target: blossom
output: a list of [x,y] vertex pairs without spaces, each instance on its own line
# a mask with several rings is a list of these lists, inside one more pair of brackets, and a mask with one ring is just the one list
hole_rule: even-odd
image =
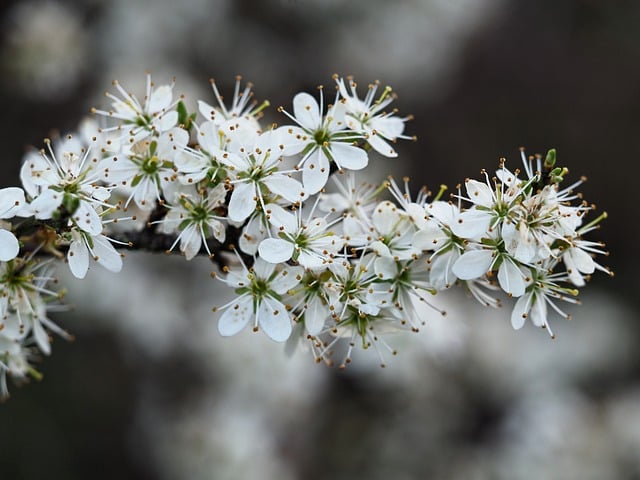
[[198,101],[198,108],[202,116],[209,122],[216,137],[223,136],[222,140],[226,149],[249,145],[255,141],[261,131],[258,120],[263,109],[268,106],[270,102],[264,102],[256,107],[257,102],[253,101],[252,86],[249,82],[241,92],[241,77],[237,76],[236,80],[233,98],[230,107],[226,106],[219,92],[215,81],[211,78],[210,83],[218,106],[213,106],[201,100]]
[[102,179],[112,187],[124,187],[131,190],[125,204],[126,209],[132,199],[141,210],[151,210],[162,198],[162,191],[170,185],[176,178],[176,168],[174,164],[175,156],[181,153],[187,144],[189,136],[187,131],[180,128],[174,128],[161,134],[152,140],[147,139],[133,145],[129,153],[116,155],[103,160],[102,165],[104,165]]
[[[26,204],[24,192],[22,189],[14,187],[0,188],[0,219],[9,219],[19,214]],[[14,258],[18,255],[20,249],[20,245],[18,240],[13,233],[9,229],[11,224],[5,226],[5,222],[0,222],[0,261],[6,262]]]
[[221,221],[225,219],[219,215],[219,209],[224,205],[226,190],[224,184],[220,184],[206,191],[193,189],[176,195],[176,201],[166,207],[170,210],[161,222],[163,233],[181,232],[170,249],[171,251],[180,242],[180,250],[184,253],[187,260],[191,260],[200,250],[203,243],[207,252],[211,255],[207,242],[207,238],[210,234],[220,242],[224,242],[226,233],[224,225]]
[[230,174],[234,177],[229,182],[233,187],[228,209],[228,216],[231,220],[241,222],[250,216],[255,210],[258,203],[264,211],[266,196],[267,201],[271,201],[270,194],[274,194],[293,204],[306,199],[301,183],[291,177],[289,172],[280,169],[281,158],[278,132],[271,131],[261,134],[253,148],[241,151],[238,156],[224,156],[219,160],[228,167]]
[[546,262],[538,269],[531,269],[532,275],[526,287],[526,292],[518,300],[514,306],[511,316],[511,324],[515,330],[522,328],[527,318],[536,326],[547,329],[550,335],[554,336],[547,319],[548,306],[566,319],[572,318],[559,308],[553,300],[561,300],[571,303],[578,303],[576,290],[559,286],[559,282],[568,281],[566,273],[551,273],[558,261],[554,259]]
[[111,194],[110,189],[99,184],[101,174],[102,162],[92,152],[91,146],[86,147],[74,137],[67,135],[63,140],[55,143],[55,148],[51,148],[51,140],[45,139],[48,155],[43,151],[38,155],[31,154],[27,156],[21,170],[21,177],[27,193],[33,198],[29,208],[37,219],[50,219],[62,207],[76,226],[91,235],[97,235],[101,233],[103,226],[99,211],[102,207],[113,208],[107,202]]
[[67,256],[67,260],[72,274],[77,278],[81,279],[85,277],[89,268],[89,262],[90,258],[108,270],[115,273],[119,272],[122,268],[122,257],[113,246],[107,237],[103,235],[90,235],[85,232],[75,230],[70,233],[71,239]]
[[397,157],[397,153],[388,142],[395,142],[397,138],[409,139],[413,138],[403,135],[404,124],[410,117],[401,118],[394,115],[395,111],[385,113],[384,109],[394,100],[390,87],[386,87],[376,101],[375,96],[380,82],[371,83],[364,99],[359,98],[356,91],[357,85],[352,79],[348,79],[349,87],[348,90],[343,78],[336,77],[335,79],[346,110],[345,120],[349,128],[364,135],[370,146],[379,153],[387,157]]
[[344,245],[345,241],[328,229],[332,226],[322,217],[311,218],[313,210],[306,220],[302,220],[302,210],[298,209],[293,213],[285,211],[282,207],[270,203],[267,207],[267,216],[270,222],[274,226],[277,233],[277,238],[265,238],[260,244],[258,249],[260,256],[269,262],[274,263],[286,262],[290,259],[309,269],[318,269],[331,262],[333,257]]
[[367,153],[352,142],[360,137],[350,132],[345,132],[344,113],[343,105],[337,102],[329,107],[327,113],[323,116],[322,105],[322,88],[320,106],[315,98],[307,93],[298,93],[293,100],[294,115],[289,114],[281,108],[280,110],[286,114],[300,126],[282,127],[285,132],[286,155],[294,155],[299,153],[303,156],[298,165],[303,170],[303,184],[310,194],[314,194],[320,191],[326,184],[330,173],[330,162],[333,161],[339,169],[358,170],[365,168],[368,163]]
[[250,270],[243,263],[241,271],[229,270],[223,281],[228,285],[235,288],[238,296],[231,302],[219,309],[224,311],[219,320],[218,327],[220,334],[224,336],[232,336],[244,329],[249,323],[253,323],[255,332],[260,327],[273,341],[282,342],[288,339],[292,331],[292,319],[287,307],[282,301],[285,294],[300,282],[303,272],[301,267],[278,267],[258,257]]
[[121,98],[109,92],[104,94],[112,101],[112,110],[105,111],[93,108],[92,113],[119,120],[122,122],[115,127],[106,128],[105,131],[122,130],[124,134],[130,136],[133,143],[169,130],[175,126],[178,120],[178,114],[174,107],[178,103],[173,101],[173,91],[174,83],[159,86],[155,86],[151,79],[151,75],[147,73],[146,82],[146,90],[143,102],[140,102],[136,96],[127,92],[117,81],[113,80],[113,85],[119,93]]

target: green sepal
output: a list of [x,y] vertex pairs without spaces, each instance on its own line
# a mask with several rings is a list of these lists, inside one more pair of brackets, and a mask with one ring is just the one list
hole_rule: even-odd
[[80,205],[80,201],[78,197],[64,193],[63,198],[62,205],[71,216],[77,209]]
[[131,187],[135,187],[139,184],[142,179],[142,176],[140,175],[135,175],[131,183]]

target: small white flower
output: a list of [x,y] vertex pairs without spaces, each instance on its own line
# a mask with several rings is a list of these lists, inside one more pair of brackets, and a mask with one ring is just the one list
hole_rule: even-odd
[[71,233],[71,240],[67,256],[67,260],[72,274],[77,278],[81,279],[85,277],[89,268],[89,262],[90,258],[108,270],[115,273],[119,272],[122,268],[122,257],[113,246],[107,237],[103,235],[90,235],[85,232],[74,230]]
[[253,144],[261,132],[261,127],[258,120],[263,109],[270,104],[266,101],[257,107],[257,102],[253,101],[252,85],[248,83],[244,89],[240,90],[241,77],[237,77],[231,107],[226,106],[214,80],[210,81],[218,106],[215,107],[203,101],[198,100],[198,107],[201,114],[210,124],[215,135],[224,145],[220,147],[229,150],[235,150],[239,147]]
[[579,303],[576,297],[577,291],[559,286],[558,282],[568,281],[566,273],[550,273],[558,262],[552,259],[550,262],[546,262],[537,269],[531,269],[532,276],[527,285],[526,292],[518,300],[514,306],[511,316],[511,323],[515,330],[522,328],[526,319],[530,319],[535,326],[547,329],[550,335],[554,336],[547,319],[547,307],[551,306],[558,314],[567,319],[572,318],[557,306],[554,300],[561,300],[571,303]]
[[290,203],[296,203],[304,200],[306,196],[300,183],[290,176],[290,172],[280,170],[281,156],[281,144],[276,130],[262,133],[251,150],[242,150],[239,155],[222,157],[221,162],[225,164],[233,178],[229,183],[234,186],[228,209],[228,217],[233,221],[241,222],[248,218],[256,209],[258,205],[264,210],[265,204],[275,200],[270,194],[283,198]]
[[144,102],[140,102],[135,95],[128,93],[116,80],[112,83],[122,98],[107,92],[105,95],[112,100],[112,110],[107,111],[103,110],[92,109],[93,113],[121,121],[116,127],[106,128],[105,131],[121,130],[125,136],[129,136],[134,143],[169,130],[175,126],[178,120],[178,113],[174,108],[178,102],[173,100],[173,92],[174,83],[163,85],[156,87],[151,80],[151,76],[147,73],[146,84],[146,92],[144,98]]
[[326,185],[330,171],[330,162],[334,162],[339,169],[358,170],[365,168],[368,163],[368,154],[363,150],[352,143],[361,137],[345,130],[343,105],[338,102],[331,106],[324,116],[322,109],[322,89],[320,89],[321,95],[320,106],[313,96],[306,93],[298,93],[293,100],[294,115],[290,115],[282,109],[279,109],[299,125],[282,127],[286,134],[284,138],[285,148],[285,155],[294,155],[300,153],[302,157],[298,166],[302,168],[303,174],[303,185],[310,195],[318,192]]
[[126,188],[131,190],[125,204],[126,209],[132,199],[141,210],[151,210],[162,198],[162,193],[176,178],[176,169],[174,162],[176,155],[180,155],[188,143],[189,133],[180,128],[175,128],[160,134],[157,138],[144,140],[133,145],[130,153],[117,154],[102,161],[102,180],[106,182],[112,187]]
[[310,269],[319,269],[330,263],[335,255],[344,245],[344,240],[329,230],[331,224],[327,223],[324,217],[311,218],[313,210],[305,222],[302,218],[302,210],[299,209],[292,213],[286,211],[278,205],[270,204],[267,208],[267,216],[270,222],[274,226],[277,238],[266,238],[260,243],[258,251],[261,257],[272,263],[281,263],[292,259],[304,267]]
[[74,137],[68,135],[62,141],[56,142],[53,149],[49,140],[45,140],[49,155],[43,151],[38,155],[30,154],[26,156],[21,173],[21,177],[26,190],[33,198],[29,207],[30,212],[38,219],[49,219],[62,207],[79,228],[92,235],[99,235],[103,228],[100,211],[103,207],[112,208],[107,202],[111,194],[110,189],[99,184],[101,163],[90,146],[86,147]]
[[369,84],[368,91],[364,99],[359,99],[356,89],[357,85],[352,79],[348,79],[349,87],[348,90],[343,78],[336,78],[340,94],[344,101],[346,112],[345,120],[349,128],[364,135],[370,146],[379,153],[387,157],[397,157],[397,153],[388,142],[395,142],[397,138],[406,139],[413,138],[403,134],[404,124],[410,117],[402,118],[394,116],[395,111],[387,112],[383,111],[394,99],[390,86],[386,87],[378,99],[374,99],[380,83]]
[[161,230],[165,233],[181,232],[170,249],[171,251],[180,242],[180,250],[184,253],[187,260],[194,258],[199,252],[203,243],[208,254],[211,255],[206,239],[211,235],[220,242],[224,242],[226,233],[225,227],[221,220],[225,219],[218,214],[217,209],[224,205],[226,194],[225,186],[221,184],[206,191],[191,191],[180,193],[175,201],[168,205],[169,211],[162,221]]
[[301,281],[303,272],[302,267],[278,267],[258,257],[252,268],[248,269],[243,264],[241,271],[229,270],[226,276],[223,280],[227,285],[236,289],[237,298],[219,309],[224,311],[219,320],[218,327],[220,334],[224,336],[232,336],[244,329],[249,323],[253,323],[255,332],[260,328],[274,341],[283,342],[288,339],[292,331],[292,319],[287,307],[282,301],[284,295]]

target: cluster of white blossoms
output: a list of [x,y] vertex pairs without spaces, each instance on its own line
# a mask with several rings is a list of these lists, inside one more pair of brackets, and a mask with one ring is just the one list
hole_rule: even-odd
[[424,187],[413,199],[407,180],[401,187],[392,178],[375,187],[355,179],[373,154],[392,158],[398,156],[392,144],[409,136],[403,135],[406,120],[388,108],[394,97],[391,90],[371,83],[361,99],[354,80],[335,77],[335,96],[327,107],[320,87],[318,97],[304,92],[294,96],[291,109],[279,108],[288,124],[264,126],[260,122],[267,103],[254,102],[250,86],[243,89],[238,78],[231,105],[226,105],[212,80],[213,104],[201,100],[191,113],[183,98],[175,95],[173,83],[156,87],[149,76],[142,101],[115,82],[108,110],[94,109],[94,118],[83,123],[76,134],[45,142],[45,149],[27,153],[21,169],[22,188],[0,189],[0,394],[7,395],[6,374],[18,379],[39,375],[30,361],[50,351],[50,332],[68,336],[46,316],[58,304],[62,293],[55,291],[50,257],[64,259],[75,277],[84,278],[94,262],[115,273],[122,269],[122,247],[181,252],[188,261],[200,254],[208,255],[222,270],[213,276],[236,293],[234,299],[217,308],[219,333],[229,337],[250,326],[278,342],[305,343],[318,361],[331,362],[335,343],[345,338],[348,345],[339,365],[350,362],[353,347],[376,348],[383,363],[385,349],[394,352],[384,337],[393,331],[418,330],[423,323],[414,309],[418,302],[430,303],[434,293],[460,284],[484,305],[499,306],[499,290],[516,299],[511,316],[512,327],[520,329],[529,317],[534,325],[548,329],[548,307],[566,318],[557,301],[576,302],[577,290],[596,269],[610,272],[593,259],[604,252],[602,244],[583,239],[604,217],[585,223],[584,216],[592,209],[574,190],[580,183],[560,188],[566,169],[555,166],[555,150],[545,157],[523,157],[524,171],[509,171],[502,162],[492,179],[486,172],[483,181],[466,180],[464,190],[445,201],[443,186],[433,198]]

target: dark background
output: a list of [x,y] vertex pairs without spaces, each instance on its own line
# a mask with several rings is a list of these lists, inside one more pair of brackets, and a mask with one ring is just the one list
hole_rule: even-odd
[[[632,1],[565,0],[489,2],[494,10],[465,34],[443,40],[457,43],[440,75],[428,60],[431,44],[401,42],[402,29],[395,33],[401,51],[394,51],[394,29],[385,38],[387,50],[373,50],[348,62],[350,24],[354,24],[354,44],[360,27],[387,29],[394,18],[386,9],[377,17],[378,2],[241,1],[207,9],[199,15],[148,2],[134,11],[141,29],[147,20],[144,9],[169,8],[165,23],[149,29],[162,32],[170,23],[189,23],[152,58],[144,56],[154,45],[141,49],[136,70],[128,74],[141,84],[146,67],[163,79],[186,78],[209,96],[207,79],[214,76],[227,92],[236,72],[253,81],[258,99],[269,98],[273,105],[289,105],[294,92],[329,83],[332,72],[353,73],[364,85],[379,64],[381,81],[394,87],[400,112],[415,115],[407,130],[419,140],[398,145],[400,157],[392,166],[395,175],[409,174],[416,189],[422,182],[435,189],[441,182],[452,186],[507,157],[510,167],[519,166],[518,147],[525,146],[530,154],[556,147],[560,163],[570,169],[569,181],[587,175],[584,197],[610,216],[594,237],[605,241],[612,255],[602,261],[616,272],[613,280],[596,274],[587,289],[599,293],[593,299],[585,294],[585,315],[599,313],[595,323],[580,323],[580,308],[570,326],[561,326],[565,341],[554,345],[569,356],[590,346],[577,343],[595,341],[602,359],[558,381],[595,410],[608,408],[628,393],[634,399],[640,384],[638,345],[637,215],[633,213],[640,158],[640,3]],[[525,396],[496,385],[490,371],[475,373],[463,359],[448,365],[424,364],[436,370],[429,378],[446,386],[438,394],[395,387],[376,379],[377,371],[328,372],[321,394],[304,413],[297,413],[303,433],[287,422],[279,434],[278,452],[294,478],[381,478],[392,473],[400,478],[529,478],[522,469],[536,467],[541,479],[556,460],[531,448],[531,460],[508,452],[509,438],[526,439],[526,433],[509,431],[514,399]],[[124,347],[105,321],[90,329],[91,318],[85,318],[76,343],[55,342],[53,356],[42,364],[45,381],[20,388],[11,386],[12,399],[0,408],[0,478],[12,479],[53,478],[181,478],[165,468],[152,434],[139,423],[145,389],[156,391],[153,404],[161,417],[184,411],[202,391],[222,380],[202,373],[199,359],[177,348],[156,357]],[[88,2],[61,2],[76,15],[86,53],[58,88],[38,87],[38,60],[30,70],[16,67],[14,59],[25,54],[23,43],[15,40],[15,10],[22,2],[6,2],[2,8],[2,57],[0,81],[0,143],[3,147],[1,186],[16,185],[19,165],[27,145],[39,146],[52,129],[72,130],[93,105],[105,105],[101,96],[113,77],[133,68],[136,53],[125,54],[109,23],[127,16],[126,6],[114,13],[111,2],[96,0]],[[640,478],[640,465],[622,452],[612,453],[594,439],[593,449],[559,452],[567,458],[586,456],[606,467],[591,478]],[[593,327],[598,332],[622,328],[623,346],[594,337],[579,331]],[[558,461],[558,478],[586,478],[578,463]],[[407,57],[402,71],[395,74],[384,66],[396,56]],[[487,450],[505,451],[489,465],[477,459]],[[640,430],[640,406],[622,415]],[[213,470],[196,478],[234,478],[233,474]],[[422,2],[396,2],[407,11],[424,9]],[[614,438],[627,438],[612,427],[601,428]],[[412,419],[434,425],[412,430]],[[519,336],[542,335],[534,329],[525,329]],[[434,409],[427,416],[418,405],[422,402]],[[596,427],[580,434],[602,435]],[[331,38],[342,31],[340,44]],[[564,432],[568,443],[574,432]],[[636,446],[633,439],[623,445]]]

